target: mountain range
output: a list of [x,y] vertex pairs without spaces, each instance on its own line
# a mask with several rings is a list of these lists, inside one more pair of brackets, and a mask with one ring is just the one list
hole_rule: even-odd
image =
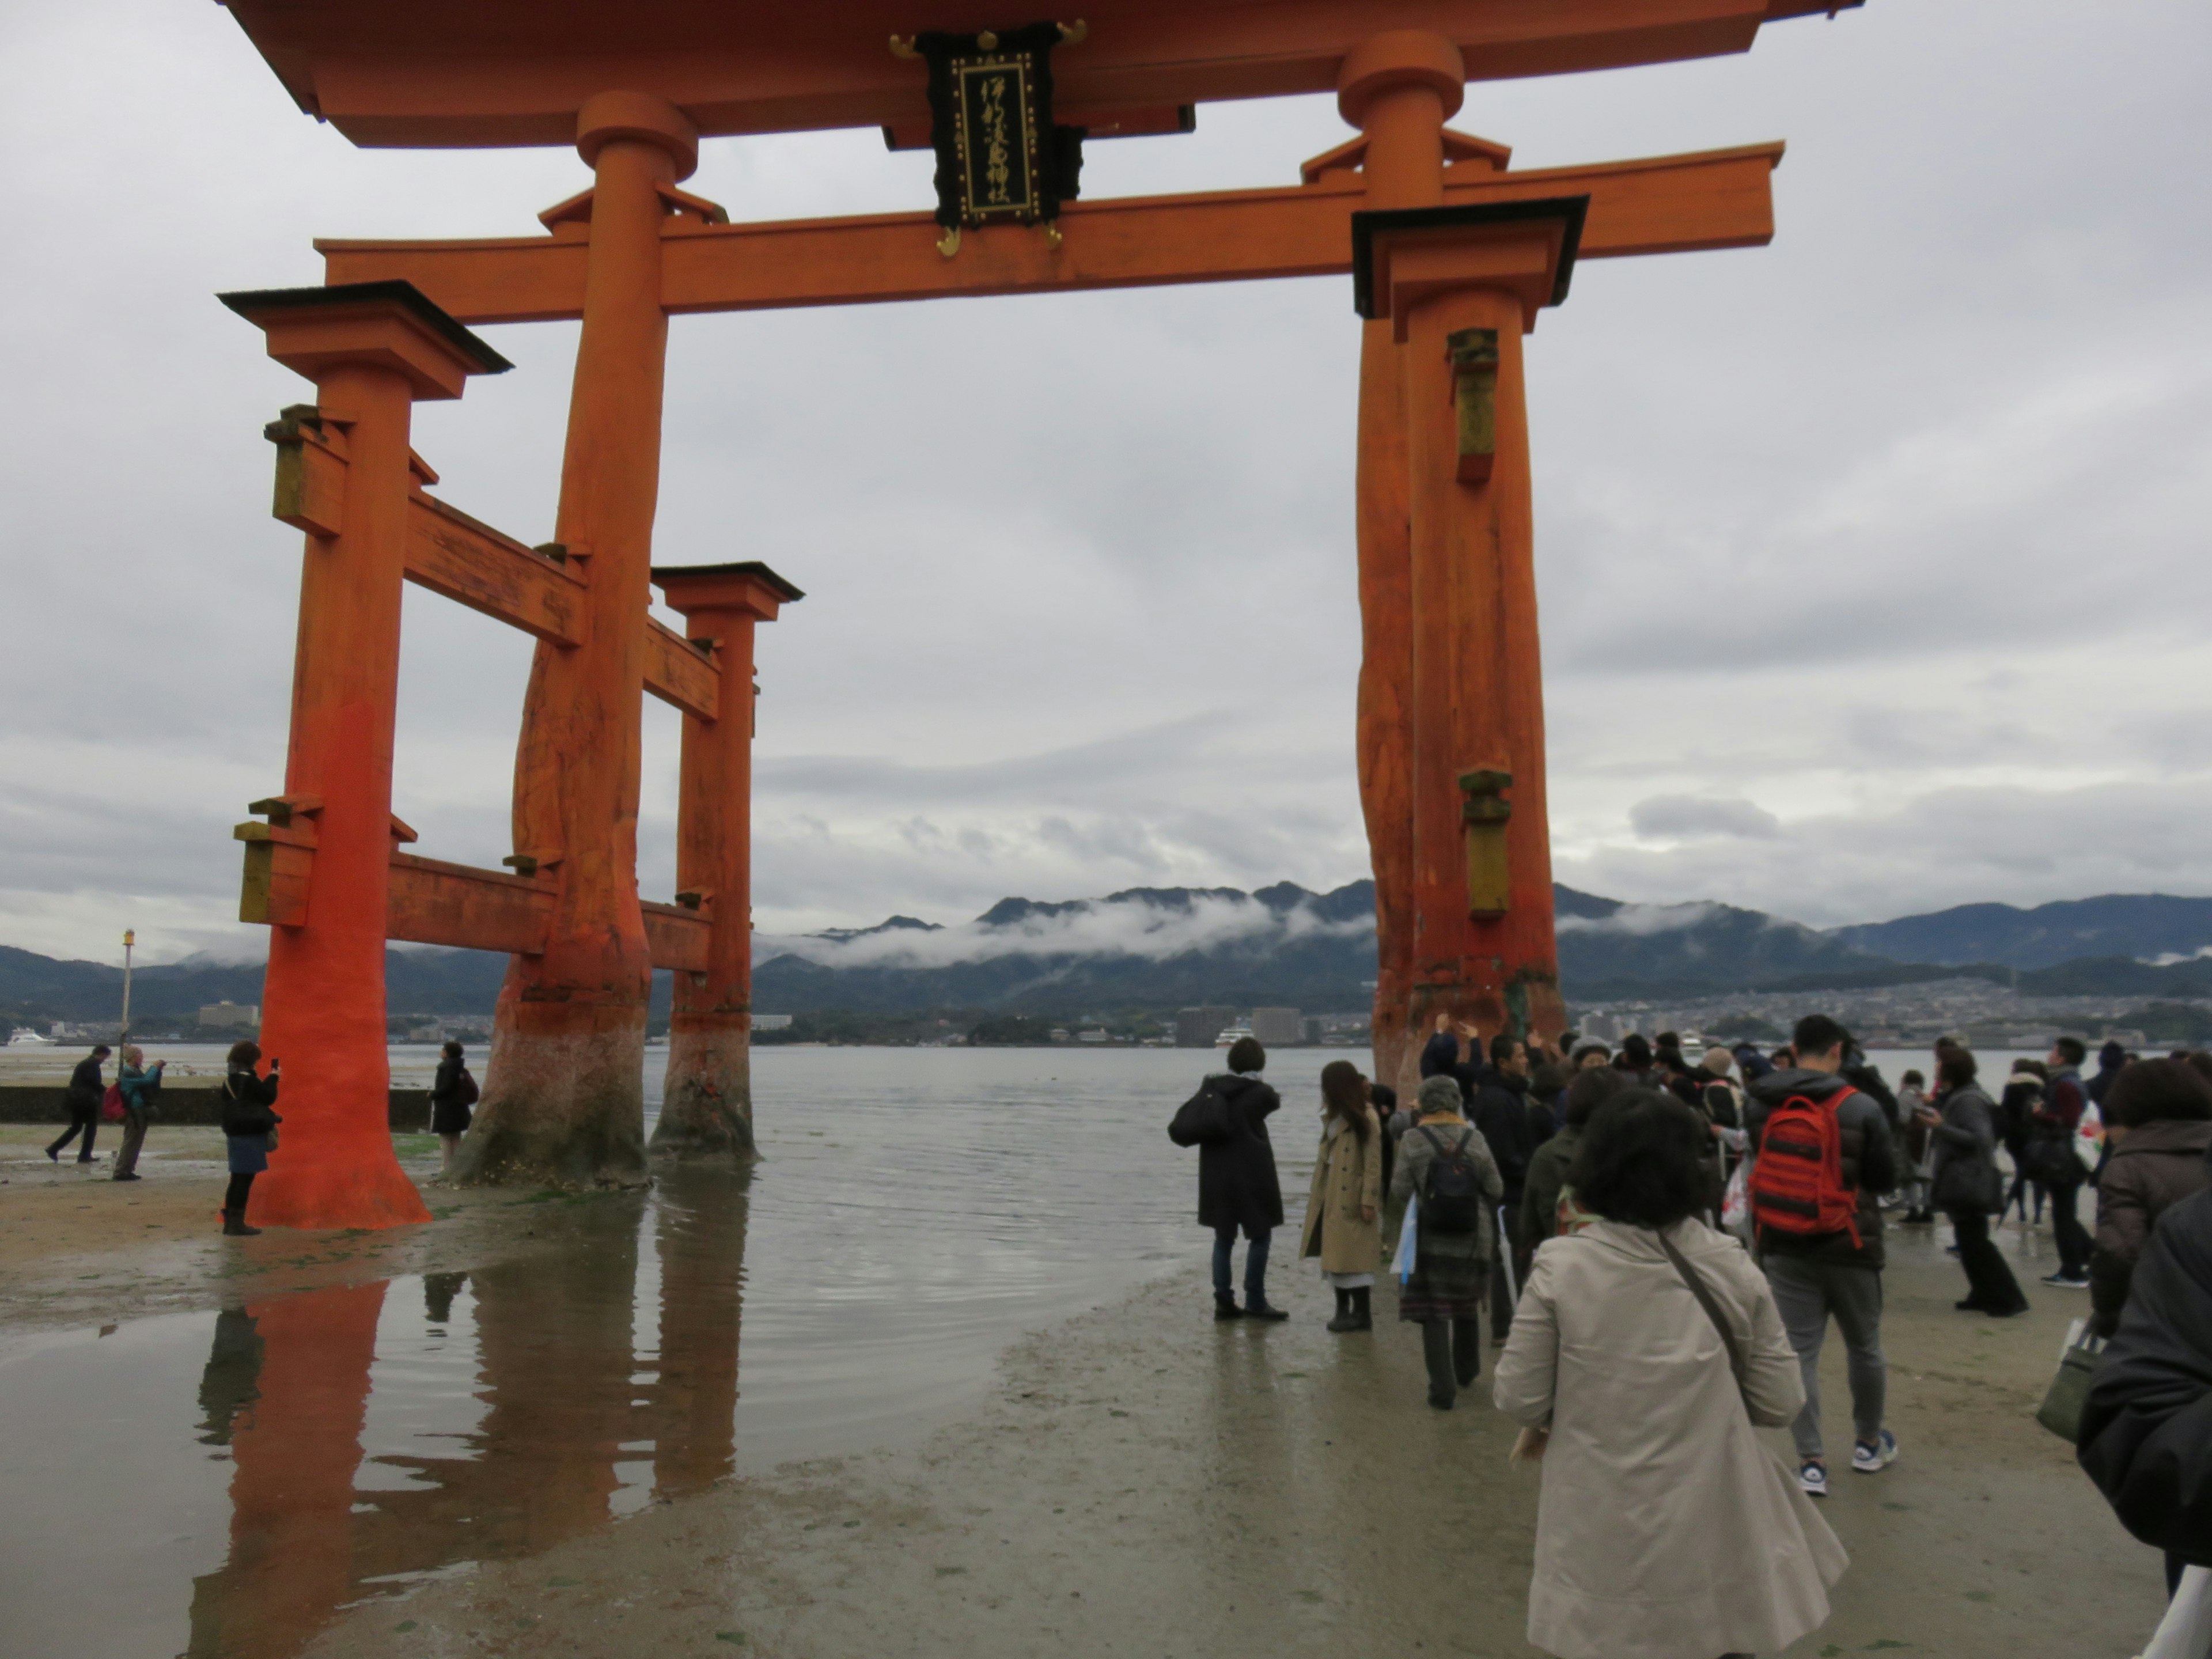
[[[1105,1009],[1164,1009],[1202,1002],[1352,1012],[1365,1008],[1375,975],[1372,882],[1360,881],[1321,894],[1285,882],[1261,889],[1133,888],[1096,899],[1046,902],[1009,896],[969,921],[945,925],[897,915],[872,927],[756,939],[755,1006],[782,1013],[840,1008],[877,1014],[953,1007],[1063,1016]],[[2212,997],[2212,899],[2125,894],[2023,908],[1987,903],[1822,931],[1759,911],[1708,902],[1655,906],[1611,899],[1556,887],[1562,986],[1573,1000],[1676,997],[1749,989],[1790,991],[1904,984],[1969,973],[2040,994],[2108,994],[2182,1000]],[[0,946],[0,1020],[94,1020],[112,1017],[119,1001],[119,969]],[[410,949],[387,952],[388,1005],[396,1012],[489,1012],[507,958],[483,952]],[[137,971],[133,1006],[140,1019],[187,1019],[206,1002],[259,1002],[262,967],[190,960]],[[660,975],[653,1001],[665,1010],[667,978]]]

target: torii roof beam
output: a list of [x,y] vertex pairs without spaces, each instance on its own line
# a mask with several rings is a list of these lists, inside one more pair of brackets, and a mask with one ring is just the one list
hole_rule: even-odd
[[[942,258],[933,245],[939,232],[927,213],[724,225],[672,216],[663,235],[663,295],[670,313],[695,313],[1346,274],[1352,267],[1351,214],[1367,204],[1358,173],[1325,173],[1316,184],[1271,189],[1072,202],[1061,210],[1062,247],[1021,228],[971,233],[956,259]],[[1779,143],[1586,167],[1498,173],[1466,165],[1446,170],[1447,205],[1585,195],[1590,199],[1578,254],[1582,259],[1765,245],[1774,234],[1770,175],[1784,152]],[[404,277],[463,323],[478,324],[575,319],[581,314],[586,250],[582,225],[547,236],[429,242],[319,239],[331,284]]]
[[[890,56],[890,35],[1007,27],[1006,9],[969,0],[631,0],[555,5],[527,0],[223,0],[299,105],[362,146],[450,147],[572,144],[579,107],[593,94],[617,87],[658,94],[681,108],[704,136],[923,124],[929,118],[921,67]],[[1862,0],[1084,0],[1087,39],[1055,56],[1056,99],[1063,120],[1110,128],[1120,116],[1217,100],[1330,91],[1346,54],[1383,31],[1416,29],[1446,36],[1461,49],[1470,81],[1583,71],[1747,52],[1764,22],[1855,7]]]

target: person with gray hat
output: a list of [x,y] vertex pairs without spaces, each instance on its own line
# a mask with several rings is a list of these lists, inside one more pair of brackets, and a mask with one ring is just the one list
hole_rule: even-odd
[[1431,1406],[1451,1410],[1458,1389],[1472,1385],[1480,1371],[1480,1315],[1495,1245],[1492,1218],[1505,1188],[1485,1138],[1462,1116],[1460,1088],[1454,1078],[1443,1074],[1424,1080],[1419,1097],[1419,1115],[1401,1141],[1389,1188],[1394,1202],[1415,1201],[1416,1250],[1413,1271],[1401,1290],[1400,1320],[1421,1324]]

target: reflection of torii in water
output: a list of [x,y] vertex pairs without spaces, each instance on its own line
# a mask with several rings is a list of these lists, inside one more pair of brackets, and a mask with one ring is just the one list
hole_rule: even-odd
[[221,1312],[200,1391],[204,1443],[229,1447],[234,1462],[230,1556],[222,1568],[195,1581],[188,1659],[290,1659],[342,1606],[376,1591],[374,1583],[454,1563],[533,1554],[608,1521],[618,1464],[651,1460],[654,1498],[702,1492],[732,1470],[745,1199],[743,1176],[687,1170],[662,1183],[653,1205],[660,1281],[658,1354],[638,1354],[633,1342],[641,1200],[612,1199],[576,1212],[579,1248],[562,1253],[556,1272],[542,1256],[422,1279],[426,1312],[434,1326],[449,1322],[465,1285],[477,1344],[477,1392],[486,1408],[449,1457],[382,1456],[380,1466],[405,1471],[415,1483],[400,1490],[356,1489],[385,1284],[313,1291]]

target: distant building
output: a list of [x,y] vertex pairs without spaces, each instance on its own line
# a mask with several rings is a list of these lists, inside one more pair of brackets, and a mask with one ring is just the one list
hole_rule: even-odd
[[1073,1040],[1070,1031],[1065,1028],[1054,1027],[1049,1031],[1049,1042],[1057,1044],[1069,1043]]
[[1076,1034],[1076,1041],[1085,1043],[1105,1044],[1109,1039],[1109,1033],[1102,1027],[1080,1030]]
[[1585,1017],[1581,1026],[1581,1033],[1586,1039],[1608,1043],[1616,1042],[1623,1034],[1622,1023],[1617,1016],[1601,1012],[1593,1012]]
[[1302,1021],[1302,1042],[1310,1045],[1316,1045],[1322,1042],[1328,1026],[1325,1016],[1306,1016]]
[[213,1005],[201,1006],[198,1014],[198,1024],[206,1028],[257,1030],[260,1022],[259,1006],[240,1005],[225,1000]]
[[1176,1015],[1175,1043],[1179,1048],[1212,1048],[1220,1032],[1234,1022],[1234,1009],[1224,1006],[1205,1006],[1183,1008]]
[[1265,1047],[1296,1047],[1305,1040],[1302,1012],[1294,1008],[1267,1007],[1254,1009],[1250,1023],[1253,1036]]
[[793,1024],[793,1016],[787,1014],[753,1014],[750,1019],[751,1027],[756,1030],[770,1030],[789,1029]]

